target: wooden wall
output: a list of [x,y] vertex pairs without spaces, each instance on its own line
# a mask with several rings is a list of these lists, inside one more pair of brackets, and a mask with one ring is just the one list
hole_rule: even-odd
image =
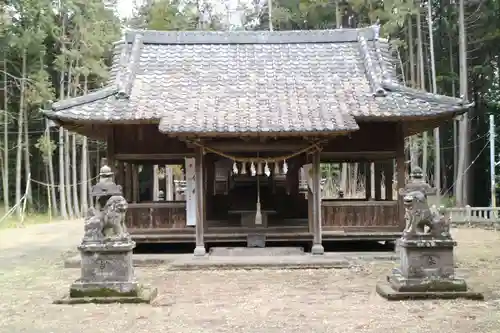
[[186,228],[186,217],[185,202],[154,202],[148,203],[130,204],[126,216],[126,227],[129,229],[169,229]]
[[134,125],[118,125],[113,128],[114,154],[139,154],[143,155],[152,154],[162,154],[166,153],[177,154],[193,154],[193,149],[187,147],[186,143],[174,138],[168,136],[159,132],[157,124]]
[[338,136],[330,140],[328,144],[323,146],[322,153],[336,152],[334,153],[347,152],[356,152],[375,151],[390,152],[396,150],[397,123],[391,122],[370,122],[368,123],[360,123],[359,125],[360,129],[347,135]]
[[372,229],[376,230],[382,228],[390,227],[399,230],[401,226],[398,219],[398,207],[396,201],[373,201],[357,200],[334,201],[322,200],[322,223],[324,230],[333,229],[333,230],[345,228],[362,230],[367,229]]

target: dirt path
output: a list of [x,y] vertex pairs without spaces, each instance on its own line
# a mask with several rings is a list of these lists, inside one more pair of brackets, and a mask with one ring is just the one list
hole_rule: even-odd
[[454,301],[387,302],[375,294],[375,283],[389,272],[393,264],[376,262],[349,270],[241,271],[172,272],[162,268],[137,270],[142,282],[153,285],[159,289],[160,295],[154,305],[89,305],[67,306],[51,304],[52,300],[63,295],[72,281],[79,277],[78,269],[62,269],[62,254],[73,249],[81,237],[81,222],[74,221],[47,225],[41,225],[24,229],[0,231],[0,333],[71,333],[92,332],[149,333],[170,332],[183,333],[210,332],[287,333],[299,332],[330,333],[370,332],[379,333],[431,333],[489,333],[500,332],[499,290],[500,280],[499,234],[493,231],[475,230],[458,230],[455,235],[460,244],[458,252],[460,270],[467,278],[470,284],[485,292],[488,298],[487,302]]
[[78,220],[43,224],[19,228],[0,230],[0,275],[7,274],[20,264],[23,266],[38,262],[39,263],[44,263],[49,266],[56,262],[60,262],[62,255],[68,251],[76,252],[75,246],[81,239],[83,231],[83,222]]

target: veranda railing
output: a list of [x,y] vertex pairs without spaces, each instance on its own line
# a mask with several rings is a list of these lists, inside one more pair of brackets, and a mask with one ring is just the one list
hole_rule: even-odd
[[459,208],[446,208],[446,212],[449,214],[452,224],[459,225],[469,224],[488,225],[497,227],[500,223],[500,208],[484,207],[476,207],[466,206]]

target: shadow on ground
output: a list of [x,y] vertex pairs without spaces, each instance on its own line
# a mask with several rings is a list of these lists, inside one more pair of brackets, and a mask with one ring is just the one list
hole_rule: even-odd
[[[394,251],[394,245],[390,243],[384,243],[373,241],[336,241],[332,242],[322,242],[326,252],[389,252]],[[134,251],[135,254],[180,254],[191,253],[194,251],[195,243],[181,243],[179,244],[138,244]],[[311,247],[311,243],[283,242],[278,243],[268,242],[266,244],[267,247],[302,247],[305,252],[310,252]],[[207,252],[213,247],[246,247],[246,243],[219,243],[215,244],[207,243],[206,246]]]

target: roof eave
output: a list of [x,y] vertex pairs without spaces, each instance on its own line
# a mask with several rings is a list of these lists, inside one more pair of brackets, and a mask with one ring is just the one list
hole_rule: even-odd
[[446,119],[450,119],[465,114],[475,103],[469,103],[469,104],[462,106],[459,108],[452,109],[445,111],[437,112],[433,114],[429,114],[423,115],[419,114],[411,113],[407,115],[398,115],[390,116],[382,115],[378,116],[374,115],[366,116],[356,116],[354,120],[362,122],[371,121],[384,121],[382,122],[391,121],[424,121],[441,118]]
[[359,130],[359,126],[355,127],[357,128],[352,128],[339,130],[327,131],[262,131],[258,131],[218,132],[198,132],[188,131],[184,132],[176,131],[175,132],[162,130],[159,129],[160,133],[173,137],[278,137],[309,136],[327,136],[346,135],[353,132]]
[[108,86],[93,92],[88,93],[82,96],[67,99],[56,102],[51,105],[51,110],[56,112],[71,108],[90,103],[107,98],[114,95],[118,93],[119,89],[117,86],[113,85],[114,86]]
[[392,92],[396,92],[404,94],[411,97],[420,99],[425,101],[434,103],[438,103],[455,107],[460,107],[466,109],[468,109],[474,105],[474,103],[464,99],[431,93],[424,91],[408,87],[402,85],[393,81],[387,80],[382,81],[382,87],[387,91]]

